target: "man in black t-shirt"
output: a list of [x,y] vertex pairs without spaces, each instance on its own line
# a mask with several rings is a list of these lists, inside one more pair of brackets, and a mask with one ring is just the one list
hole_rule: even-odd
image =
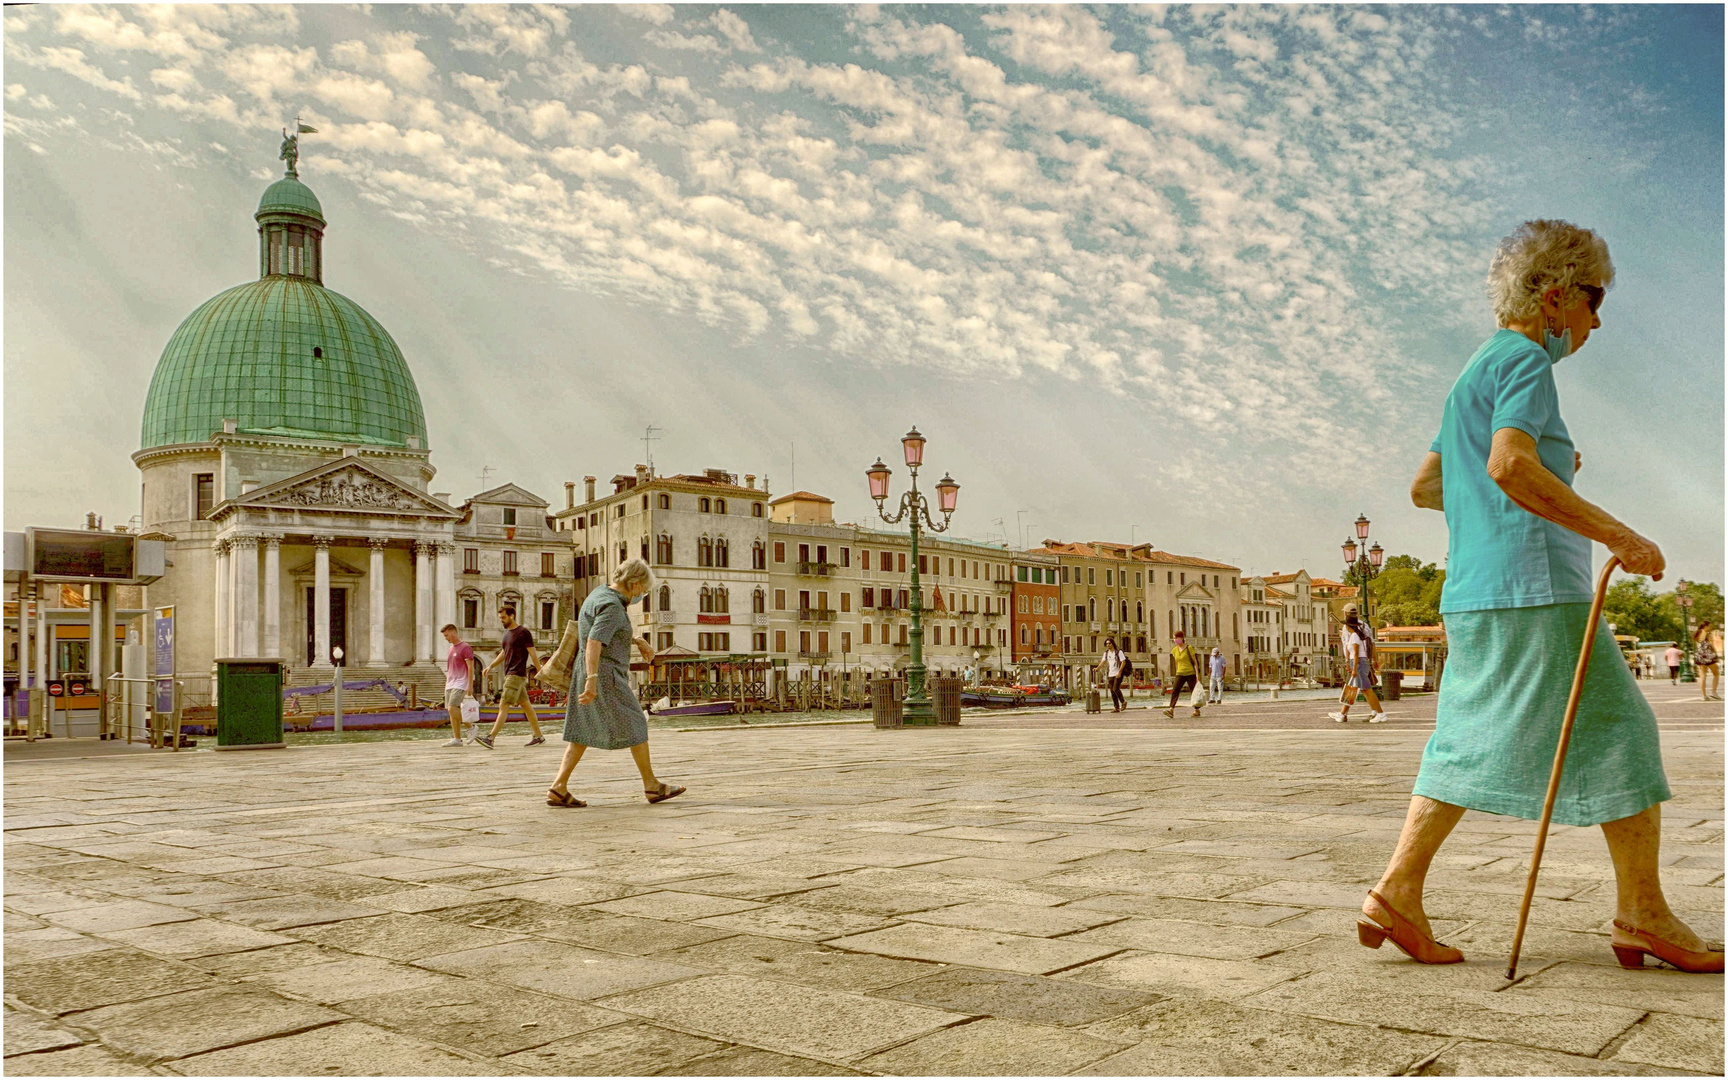
[[493,748],[493,741],[500,733],[511,705],[519,704],[531,727],[532,735],[526,746],[541,745],[545,742],[538,721],[537,714],[527,694],[527,666],[531,660],[537,669],[543,664],[534,647],[532,632],[516,623],[514,607],[504,606],[498,612],[504,632],[499,653],[485,669],[486,674],[502,664],[505,670],[503,689],[494,724],[488,736],[475,736],[476,743],[488,749]]

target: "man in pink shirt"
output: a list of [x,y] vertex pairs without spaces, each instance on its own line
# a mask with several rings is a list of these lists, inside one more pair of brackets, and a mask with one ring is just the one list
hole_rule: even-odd
[[472,663],[475,656],[470,645],[460,639],[458,628],[453,624],[447,624],[442,629],[443,636],[450,644],[446,665],[445,703],[450,718],[454,738],[443,745],[448,746],[464,746],[462,712],[462,705],[472,686]]

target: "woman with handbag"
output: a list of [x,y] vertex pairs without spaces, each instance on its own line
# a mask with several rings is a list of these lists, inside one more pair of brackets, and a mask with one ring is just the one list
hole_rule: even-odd
[[1185,690],[1193,690],[1197,693],[1192,703],[1192,717],[1199,717],[1204,703],[1198,682],[1201,660],[1197,652],[1186,644],[1185,631],[1178,630],[1175,634],[1171,656],[1174,667],[1174,676],[1170,704],[1164,711],[1167,717],[1174,718],[1174,710]]
[[593,590],[584,602],[579,615],[577,655],[581,657],[584,671],[579,695],[569,702],[563,737],[567,745],[558,773],[547,792],[548,806],[574,808],[588,805],[568,792],[568,780],[587,747],[630,750],[644,782],[644,794],[650,804],[664,801],[684,792],[686,788],[667,784],[657,778],[651,766],[646,715],[629,681],[630,651],[635,646],[646,662],[653,659],[654,651],[645,638],[634,638],[627,605],[647,594],[652,583],[649,565],[640,558],[630,558],[614,569],[610,585]]

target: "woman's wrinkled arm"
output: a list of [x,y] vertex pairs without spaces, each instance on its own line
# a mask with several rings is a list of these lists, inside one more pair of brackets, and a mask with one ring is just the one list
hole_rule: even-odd
[[1546,468],[1540,460],[1535,440],[1522,429],[1507,427],[1495,431],[1487,464],[1488,475],[1511,500],[1525,510],[1608,547],[1629,573],[1648,575],[1659,580],[1666,563],[1658,546],[1581,496]]
[[1419,508],[1443,511],[1442,456],[1438,453],[1430,451],[1425,457],[1412,483],[1410,491],[1413,504]]

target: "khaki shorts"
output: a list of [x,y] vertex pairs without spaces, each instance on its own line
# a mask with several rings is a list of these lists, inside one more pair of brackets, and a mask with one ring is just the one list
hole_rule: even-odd
[[525,676],[517,675],[506,675],[503,684],[501,700],[501,704],[525,704],[527,700],[527,681]]
[[466,696],[466,692],[463,688],[447,687],[445,691],[445,706],[447,711],[454,713],[459,713]]

